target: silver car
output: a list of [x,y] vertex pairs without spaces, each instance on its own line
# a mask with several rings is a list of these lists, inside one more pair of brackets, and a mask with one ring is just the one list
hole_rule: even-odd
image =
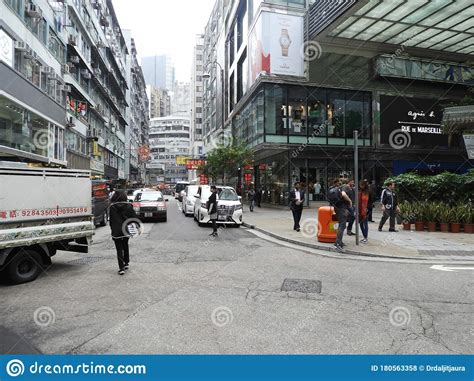
[[182,198],[182,212],[187,216],[192,216],[194,212],[194,207],[196,198],[193,196],[197,195],[199,187],[198,185],[188,185],[185,189]]

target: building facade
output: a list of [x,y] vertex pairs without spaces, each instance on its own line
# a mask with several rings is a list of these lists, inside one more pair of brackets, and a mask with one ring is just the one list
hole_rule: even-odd
[[146,57],[142,58],[142,66],[145,78],[147,85],[151,85],[156,88],[161,89],[165,89],[172,92],[175,81],[175,68],[171,58],[165,55],[156,55],[154,56]]
[[[248,170],[254,183],[262,189],[264,202],[288,204],[288,191],[296,180],[304,183],[310,199],[315,199],[314,185],[317,181],[323,186],[323,198],[333,177],[354,177],[354,131],[358,131],[360,177],[375,181],[381,185],[388,176],[412,170],[427,173],[435,173],[445,170],[463,172],[472,167],[461,139],[442,135],[441,124],[444,105],[462,98],[473,79],[471,36],[468,31],[471,25],[461,3],[449,5],[449,18],[441,5],[372,2],[342,1],[338,2],[272,1],[241,1],[230,2],[225,13],[226,23],[216,35],[219,42],[225,36],[224,72],[225,102],[224,132],[230,129],[234,138],[246,142],[255,152],[253,169]],[[209,84],[210,96],[205,92],[204,103],[212,105],[212,89],[220,87]],[[214,47],[218,63],[222,46]],[[212,135],[214,130],[211,119],[209,128],[204,128]],[[205,41],[214,38],[207,34]],[[215,17],[211,16],[211,26]]]
[[191,114],[192,97],[191,96],[191,87],[189,82],[175,82],[171,96],[171,115],[181,116],[185,117],[190,118]]
[[127,63],[127,82],[129,86],[127,93],[127,102],[129,106],[127,109],[127,126],[125,136],[126,140],[125,148],[126,152],[125,159],[125,176],[131,182],[142,183],[146,183],[146,158],[139,155],[140,148],[147,147],[149,138],[149,101],[146,92],[146,88],[145,81],[141,67],[138,62],[135,42],[131,35],[130,31],[124,29],[124,34],[128,50],[130,53]]
[[[202,127],[203,117],[203,71],[204,35],[196,35],[196,44],[194,49],[192,74],[191,83],[191,132],[190,155],[193,159],[198,159],[202,158],[204,154],[203,133]],[[194,180],[197,176],[197,170],[192,170],[189,174],[189,180]]]
[[[63,77],[63,68],[66,64],[67,36],[66,30],[57,27],[56,11],[45,1],[27,4],[18,0],[2,1],[0,3],[0,135],[0,160],[21,160],[61,166],[66,166],[67,160],[65,145],[65,136],[68,130],[65,112],[66,96],[69,92]],[[83,135],[84,139],[80,142],[87,164],[86,128]]]
[[91,170],[94,177],[126,181],[125,160],[127,155],[125,146],[127,122],[127,63],[128,49],[110,0],[69,0],[61,2],[14,0],[1,0],[0,7],[2,17],[0,21],[0,39],[5,47],[0,62],[0,101],[7,111],[2,113],[0,132],[0,152],[3,158],[11,157],[81,169]]
[[189,118],[176,116],[167,116],[169,117],[155,118],[150,120],[150,129],[149,138],[151,155],[151,159],[147,166],[148,177],[151,184],[155,184],[164,183],[173,184],[179,181],[185,181],[189,178],[185,163],[183,158],[189,157],[190,145],[190,122]]
[[147,96],[149,100],[149,114],[150,118],[158,118],[168,116],[171,114],[171,98],[167,90],[159,89],[151,85],[147,85],[146,88]]

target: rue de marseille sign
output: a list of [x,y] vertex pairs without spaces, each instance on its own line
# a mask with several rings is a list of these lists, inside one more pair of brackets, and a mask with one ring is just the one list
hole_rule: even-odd
[[420,98],[412,98],[385,96],[381,96],[381,112],[380,116],[381,130],[381,144],[389,144],[395,148],[404,148],[410,146],[417,146],[425,148],[448,146],[448,136],[443,134],[441,124],[443,112],[441,107],[436,100]]

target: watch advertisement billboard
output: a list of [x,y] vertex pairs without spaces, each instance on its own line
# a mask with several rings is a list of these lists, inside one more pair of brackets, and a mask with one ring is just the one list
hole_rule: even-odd
[[249,57],[248,61],[249,69],[249,85],[250,87],[261,74],[269,75],[271,74],[304,77],[304,56],[302,52],[304,42],[303,23],[303,16],[299,16],[265,11],[262,11],[249,35],[249,41],[248,45]]
[[443,113],[442,108],[438,100],[433,99],[419,98],[386,96],[382,95],[380,98],[380,116],[381,144],[388,144],[396,149],[408,148],[414,146],[425,148],[430,148],[438,146],[444,147],[448,147],[448,136],[443,134],[441,124]]

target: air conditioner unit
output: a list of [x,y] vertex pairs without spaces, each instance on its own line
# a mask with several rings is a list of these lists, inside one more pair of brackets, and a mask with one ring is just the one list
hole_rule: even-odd
[[62,70],[64,73],[65,74],[70,74],[70,68],[69,64],[64,64],[66,65],[62,65]]
[[49,76],[54,76],[55,73],[53,68],[48,66],[44,66],[41,68],[41,72]]
[[68,92],[71,92],[71,86],[69,85],[63,85],[61,89],[62,91],[70,93]]
[[106,46],[101,39],[99,39],[96,44],[97,48],[104,48]]
[[26,14],[28,17],[35,18],[40,18],[42,17],[42,13],[39,7],[34,4],[31,4],[31,3],[27,5],[26,10]]
[[94,129],[92,129],[87,131],[87,138],[93,140],[98,140],[98,136],[96,130]]
[[76,46],[77,44],[77,37],[73,35],[69,35],[68,38],[68,43],[71,45]]
[[80,63],[80,59],[79,56],[71,56],[70,58],[70,62],[75,63],[73,64],[78,64]]
[[91,74],[90,72],[86,70],[86,71],[82,73],[83,78],[86,79],[91,79]]
[[102,73],[100,68],[95,68],[94,70],[94,74],[97,76],[101,76]]
[[22,51],[26,51],[28,49],[28,45],[25,42],[21,41],[15,41],[14,46],[16,50]]
[[35,58],[36,56],[36,55],[28,45],[25,51],[23,51],[23,57],[30,60]]

